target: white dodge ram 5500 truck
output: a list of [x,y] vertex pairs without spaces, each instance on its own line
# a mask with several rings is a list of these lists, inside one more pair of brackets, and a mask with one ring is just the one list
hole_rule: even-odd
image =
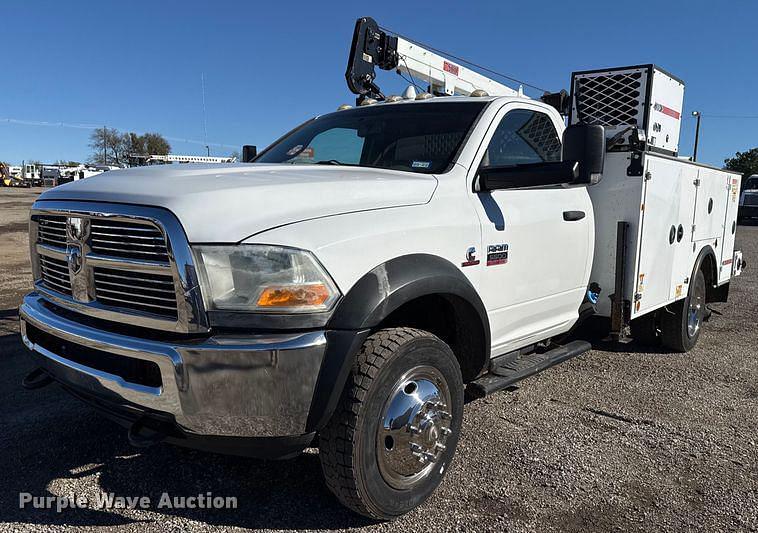
[[[734,267],[732,176],[717,173],[709,200],[680,206],[670,185],[702,190],[681,167],[697,175],[703,168],[645,149],[608,152],[603,127],[578,123],[567,128],[555,107],[519,96],[449,97],[370,104],[316,117],[279,139],[249,164],[144,167],[112,172],[50,189],[31,208],[30,239],[34,289],[20,307],[22,337],[38,367],[24,379],[29,389],[55,381],[129,428],[129,440],[138,447],[165,441],[211,450],[273,458],[295,455],[317,440],[327,485],[346,506],[367,516],[388,520],[423,503],[441,481],[453,456],[460,433],[465,389],[472,396],[486,395],[591,348],[584,341],[557,343],[582,317],[594,313],[613,318],[620,339],[630,322],[648,342],[660,337],[671,349],[688,350],[697,340],[709,300],[724,298]],[[689,208],[720,217],[697,238]],[[648,264],[652,252],[659,266]]]

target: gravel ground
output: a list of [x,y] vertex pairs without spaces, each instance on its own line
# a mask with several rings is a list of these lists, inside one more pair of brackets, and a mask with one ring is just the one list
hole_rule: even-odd
[[[758,328],[758,270],[758,227],[740,226],[737,240],[750,266],[733,286],[729,303],[714,306],[719,312],[706,327],[697,348],[688,354],[650,353],[631,344],[616,352],[598,349],[528,380],[516,392],[504,392],[467,406],[457,458],[442,486],[425,506],[391,524],[373,524],[340,508],[321,480],[317,452],[313,449],[292,461],[266,462],[214,455],[162,445],[140,453],[127,444],[124,431],[54,386],[29,393],[18,384],[31,367],[17,333],[17,307],[30,282],[26,236],[27,209],[38,191],[0,189],[0,353],[4,370],[0,375],[0,472],[0,529],[17,531],[74,528],[103,531],[192,531],[234,528],[319,530],[352,529],[562,531],[646,531],[655,530],[758,531]],[[19,507],[19,492],[40,496],[95,495],[150,496],[152,503],[147,510],[66,509],[61,512]],[[206,494],[237,497],[237,509],[161,509],[157,506],[163,491],[175,497]]]

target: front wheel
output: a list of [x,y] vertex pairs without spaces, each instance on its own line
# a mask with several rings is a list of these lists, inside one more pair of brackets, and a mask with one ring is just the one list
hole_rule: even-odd
[[687,352],[695,346],[700,335],[703,323],[707,315],[706,300],[706,284],[703,272],[699,269],[694,276],[686,298],[669,306],[661,312],[661,336],[662,342],[666,347],[679,352]]
[[423,503],[441,482],[455,452],[460,431],[463,409],[463,384],[459,365],[451,349],[437,337],[428,332],[409,328],[394,328],[377,331],[367,339],[357,357],[337,408],[330,421],[320,434],[320,458],[327,486],[344,505],[358,513],[371,518],[384,520],[396,518]]

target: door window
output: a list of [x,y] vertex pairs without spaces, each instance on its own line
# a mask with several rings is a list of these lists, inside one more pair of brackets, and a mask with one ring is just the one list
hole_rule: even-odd
[[489,144],[482,161],[482,166],[513,166],[518,165],[560,161],[561,155],[561,142],[553,123],[549,116],[543,113],[524,109],[519,109],[507,113],[500,122]]

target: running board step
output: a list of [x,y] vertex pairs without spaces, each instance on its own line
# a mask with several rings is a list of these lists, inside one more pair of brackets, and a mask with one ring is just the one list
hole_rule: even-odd
[[480,398],[507,388],[524,379],[569,359],[590,351],[592,346],[589,342],[576,340],[543,353],[535,353],[520,355],[491,369],[489,373],[468,384],[467,391],[473,397]]

